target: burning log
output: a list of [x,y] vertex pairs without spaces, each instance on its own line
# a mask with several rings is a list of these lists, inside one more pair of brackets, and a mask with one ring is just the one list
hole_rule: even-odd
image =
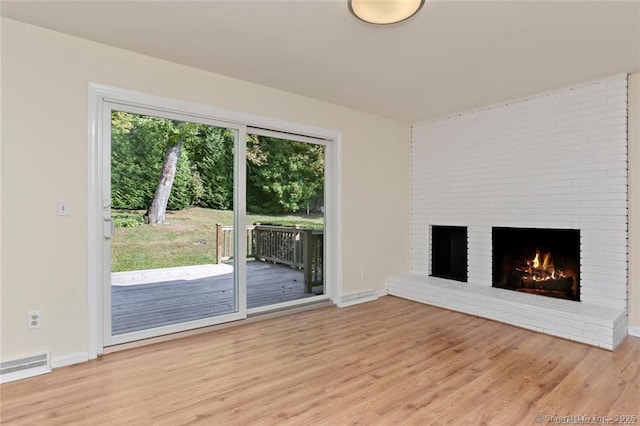
[[573,283],[573,277],[562,277],[553,279],[535,280],[531,277],[525,277],[527,276],[521,278],[523,287],[528,288],[547,290],[553,290],[565,292],[569,292],[572,291]]
[[531,289],[527,288],[519,288],[515,290],[517,291],[532,294],[542,295],[547,296],[570,300],[575,300],[570,293],[560,291],[552,290]]

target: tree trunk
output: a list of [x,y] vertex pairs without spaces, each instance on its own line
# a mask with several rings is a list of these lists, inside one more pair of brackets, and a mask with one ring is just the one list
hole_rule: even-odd
[[181,152],[183,138],[179,138],[177,143],[167,147],[163,160],[159,181],[152,201],[147,211],[146,217],[148,223],[153,225],[165,223],[165,215],[168,202],[174,180],[176,175],[177,165]]

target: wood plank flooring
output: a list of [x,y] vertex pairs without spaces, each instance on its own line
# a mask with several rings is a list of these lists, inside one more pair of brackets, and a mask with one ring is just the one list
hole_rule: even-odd
[[[112,286],[112,331],[114,335],[226,314],[234,312],[235,302],[233,288],[233,273],[190,280],[178,280],[159,283],[125,286]],[[309,297],[314,295],[304,292],[304,279],[303,272],[289,267],[265,262],[252,261],[247,263],[247,302],[248,308],[260,307]]]
[[581,415],[595,416],[640,415],[640,339],[631,337],[614,353],[501,324],[389,296],[373,302],[341,309],[332,307],[313,310],[126,351],[109,354],[86,363],[55,370],[50,374],[0,386],[0,420],[7,425],[255,425],[379,425],[402,424],[508,425],[549,424],[552,416]]

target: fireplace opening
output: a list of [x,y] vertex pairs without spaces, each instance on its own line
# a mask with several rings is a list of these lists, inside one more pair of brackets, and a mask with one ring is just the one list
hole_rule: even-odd
[[467,251],[468,240],[466,227],[452,226],[443,226],[431,225],[431,276],[467,282]]
[[580,301],[580,231],[572,229],[501,228],[496,226],[492,230],[493,256],[493,287],[577,301]]

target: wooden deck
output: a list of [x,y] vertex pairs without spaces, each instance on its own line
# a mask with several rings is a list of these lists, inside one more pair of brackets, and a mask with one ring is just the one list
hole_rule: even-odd
[[[155,283],[121,286],[112,286],[112,333],[115,335],[226,314],[234,312],[233,272],[225,274],[194,279],[177,279]],[[289,267],[265,262],[252,261],[247,263],[247,300],[248,308],[260,307],[314,296],[304,292],[304,279],[303,272]]]

